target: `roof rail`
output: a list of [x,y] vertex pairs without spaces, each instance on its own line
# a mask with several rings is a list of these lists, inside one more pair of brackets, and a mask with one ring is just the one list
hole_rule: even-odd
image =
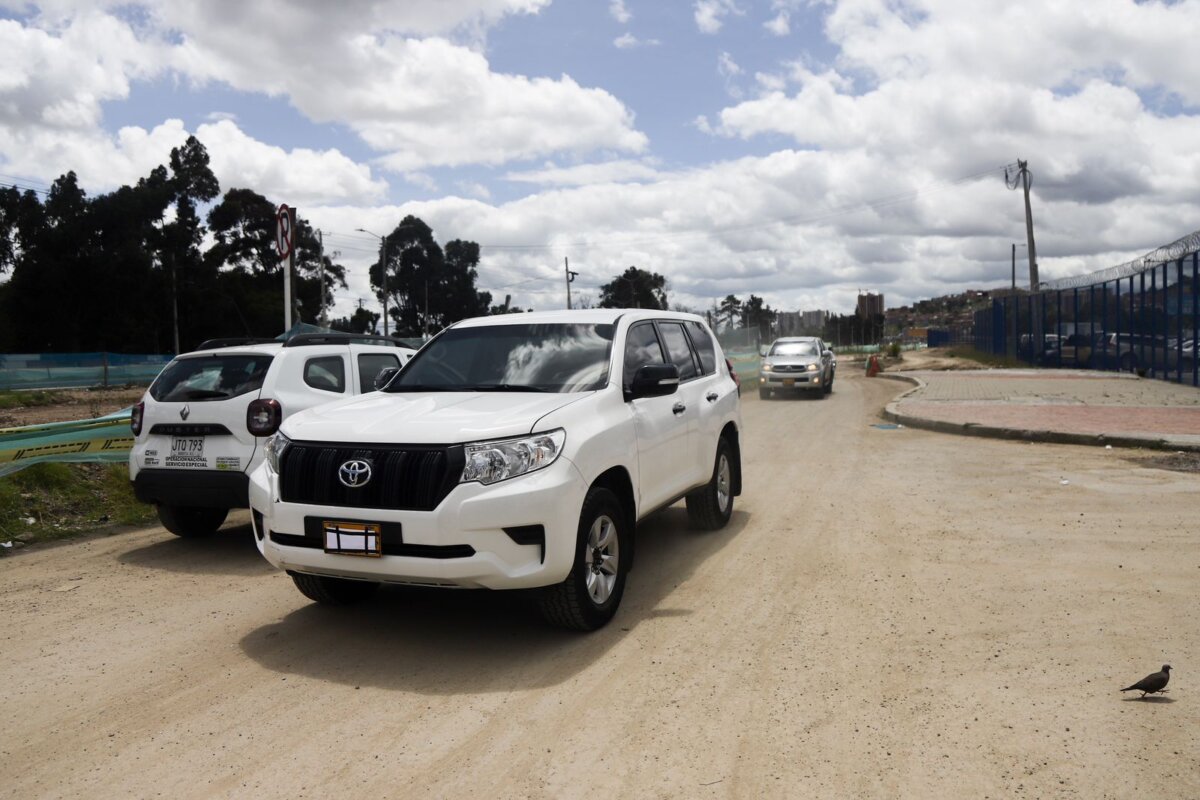
[[271,338],[251,337],[232,337],[230,338],[216,338],[203,341],[195,350],[217,349],[221,348],[257,344],[277,343],[277,340]]
[[404,345],[393,338],[375,334],[337,333],[307,333],[294,335],[284,343],[285,347],[309,346],[313,345],[332,344],[368,343],[396,346]]

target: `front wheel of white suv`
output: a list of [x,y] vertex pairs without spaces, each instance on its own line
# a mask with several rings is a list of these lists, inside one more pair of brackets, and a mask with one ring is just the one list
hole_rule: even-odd
[[211,535],[218,530],[228,514],[228,509],[217,508],[158,505],[157,510],[161,522],[168,531],[180,537],[199,537]]
[[722,528],[728,523],[732,515],[734,474],[733,449],[723,435],[718,441],[717,451],[712,476],[709,483],[702,488],[686,496],[686,507],[692,524],[703,529],[714,530]]
[[593,487],[585,497],[578,526],[575,557],[571,571],[562,583],[542,589],[539,601],[540,611],[547,621],[557,626],[584,631],[596,630],[609,622],[615,614],[623,595],[631,543],[628,538],[633,532],[626,529],[628,517],[617,496],[607,488]]

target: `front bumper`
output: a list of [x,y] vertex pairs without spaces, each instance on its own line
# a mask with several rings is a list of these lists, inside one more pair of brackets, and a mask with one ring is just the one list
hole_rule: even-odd
[[787,373],[761,373],[759,386],[763,389],[769,389],[777,391],[808,390],[819,390],[823,388],[824,382],[819,372],[789,372]]
[[[285,571],[403,584],[496,589],[531,588],[559,583],[567,576],[574,560],[580,511],[588,488],[580,473],[568,459],[561,457],[547,469],[488,486],[472,482],[456,486],[433,511],[411,511],[312,505],[279,502],[278,478],[265,463],[251,474],[249,492],[258,549],[271,564]],[[325,553],[318,534],[324,520],[381,523],[385,555],[375,558]],[[536,537],[536,526],[542,527],[543,537]]]

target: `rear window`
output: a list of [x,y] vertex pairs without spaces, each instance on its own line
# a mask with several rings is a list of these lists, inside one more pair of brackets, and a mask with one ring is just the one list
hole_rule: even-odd
[[342,356],[313,357],[306,361],[303,374],[303,381],[310,387],[329,392],[341,393],[345,392],[345,365]]
[[223,354],[218,355],[190,357],[177,359],[167,366],[150,387],[149,392],[152,398],[161,402],[192,402],[225,399],[260,390],[273,358],[272,354],[255,354],[249,355]]
[[716,368],[716,359],[715,348],[711,336],[704,326],[700,322],[690,321],[688,325],[689,334],[692,342],[700,359],[704,375],[714,374]]

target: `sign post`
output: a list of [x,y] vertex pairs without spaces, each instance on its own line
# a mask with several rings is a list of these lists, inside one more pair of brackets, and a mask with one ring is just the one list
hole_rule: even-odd
[[285,331],[291,330],[292,324],[292,299],[291,276],[294,265],[295,255],[294,251],[295,209],[290,208],[285,204],[281,204],[278,209],[276,217],[277,224],[276,231],[276,249],[280,259],[284,261],[283,267],[284,277],[284,313]]

